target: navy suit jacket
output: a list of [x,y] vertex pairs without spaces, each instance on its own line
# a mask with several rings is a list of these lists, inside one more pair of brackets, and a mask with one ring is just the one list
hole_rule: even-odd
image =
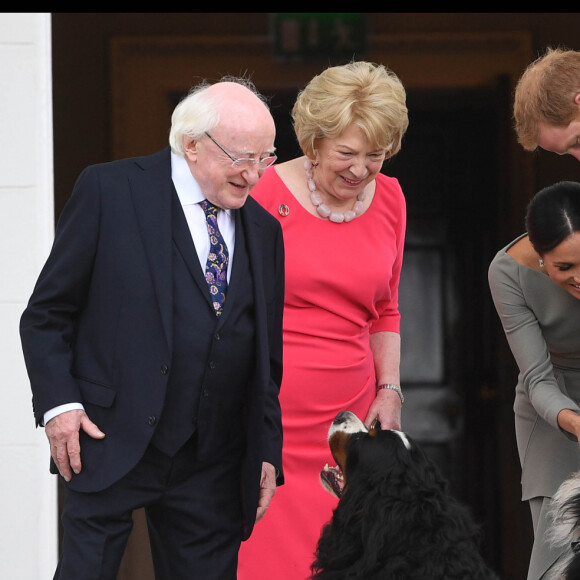
[[[168,147],[156,154],[91,166],[82,172],[58,222],[53,247],[23,314],[20,327],[24,355],[33,394],[33,410],[38,426],[47,410],[69,402],[80,402],[99,409],[98,427],[107,434],[103,440],[81,439],[83,470],[67,484],[74,490],[92,492],[104,489],[125,475],[141,458],[155,432],[151,418],[160,416],[165,396],[172,353],[172,198],[175,194],[171,178],[170,151]],[[262,461],[268,461],[279,469],[278,485],[283,483],[281,414],[278,397],[282,374],[282,319],[284,292],[284,250],[280,223],[250,197],[240,211],[254,283],[256,350],[256,371],[248,388],[246,447],[242,472],[243,505],[246,516],[245,538],[251,533],[257,505]]]

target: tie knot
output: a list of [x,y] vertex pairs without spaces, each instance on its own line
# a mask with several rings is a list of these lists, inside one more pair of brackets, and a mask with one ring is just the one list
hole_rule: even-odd
[[211,203],[206,199],[201,202],[202,209],[203,209],[206,215],[206,216],[213,215],[213,216],[217,216],[218,211],[218,207]]

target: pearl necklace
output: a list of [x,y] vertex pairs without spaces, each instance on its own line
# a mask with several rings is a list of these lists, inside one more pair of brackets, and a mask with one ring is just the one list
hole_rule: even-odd
[[310,199],[312,203],[316,208],[317,213],[322,217],[336,223],[348,222],[361,215],[364,208],[363,202],[366,196],[365,190],[361,191],[352,209],[343,213],[332,211],[322,200],[321,196],[316,190],[316,186],[313,179],[312,169],[313,165],[310,159],[306,159],[304,163],[308,185],[310,192]]

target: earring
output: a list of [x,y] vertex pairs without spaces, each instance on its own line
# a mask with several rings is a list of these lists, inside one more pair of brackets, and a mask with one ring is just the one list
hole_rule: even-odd
[[540,258],[539,260],[539,264],[540,268],[544,268],[544,263],[543,259]]

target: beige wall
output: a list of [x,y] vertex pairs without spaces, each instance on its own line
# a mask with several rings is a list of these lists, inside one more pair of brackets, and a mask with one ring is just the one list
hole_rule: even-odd
[[18,331],[19,318],[52,242],[54,209],[53,194],[51,40],[51,18],[49,13],[0,13],[0,367],[2,371],[0,414],[0,460],[2,479],[0,499],[0,577],[13,580],[45,580],[52,576],[56,565],[58,533],[56,479],[48,473],[48,446],[43,430],[34,428],[30,390],[22,356]]

